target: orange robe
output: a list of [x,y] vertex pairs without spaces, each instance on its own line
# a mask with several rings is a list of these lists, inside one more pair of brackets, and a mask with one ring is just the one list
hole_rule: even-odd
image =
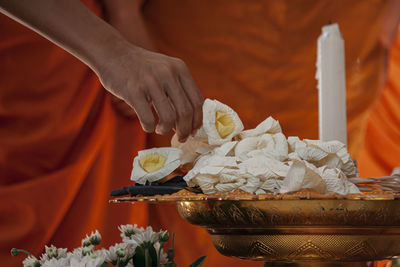
[[[112,205],[108,203],[110,190],[128,185],[132,161],[135,154],[145,146],[145,136],[137,119],[130,121],[118,116],[112,108],[110,97],[101,86],[97,78],[89,68],[64,51],[25,27],[0,14],[0,260],[1,266],[20,266],[24,257],[12,257],[9,252],[12,247],[23,248],[39,256],[46,243],[71,249],[80,245],[80,239],[97,228],[102,233],[105,246],[113,244],[120,239],[117,228],[118,224],[135,223],[147,226],[147,208],[143,205]],[[94,1],[87,4],[99,15],[100,9]]]
[[394,44],[391,49],[389,58],[388,75],[387,81],[377,104],[374,108],[369,117],[366,130],[366,135],[363,146],[358,159],[358,163],[361,175],[365,177],[372,176],[381,176],[390,175],[394,167],[400,167],[400,29]]
[[[144,6],[144,16],[157,48],[164,53],[181,58],[186,62],[205,97],[214,98],[227,104],[237,111],[247,129],[254,127],[268,116],[271,115],[280,121],[284,133],[289,136],[314,139],[318,139],[318,93],[315,80],[317,39],[321,32],[321,27],[331,22],[338,22],[345,42],[346,55],[348,134],[351,154],[355,159],[362,144],[366,120],[369,110],[378,97],[382,83],[382,73],[384,62],[384,50],[378,42],[381,23],[387,1],[381,0],[329,0],[325,1],[291,0],[272,1],[212,0],[191,1],[169,0],[151,0]],[[153,224],[176,232],[176,245],[185,244],[191,248],[177,250],[177,260],[187,264],[197,256],[207,255],[206,266],[257,266],[261,264],[221,257],[216,251],[203,229],[191,226],[180,219],[174,208],[151,205]],[[148,146],[161,146],[168,145],[169,139],[152,136]],[[176,220],[171,220],[171,214],[175,214]]]

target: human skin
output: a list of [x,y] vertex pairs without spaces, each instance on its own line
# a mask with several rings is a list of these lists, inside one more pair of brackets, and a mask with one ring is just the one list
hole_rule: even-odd
[[[140,47],[154,52],[158,52],[154,45],[146,28],[144,18],[142,12],[142,8],[146,1],[144,0],[102,0],[104,15],[106,21],[121,33],[124,38],[133,44]],[[116,111],[123,116],[130,119],[136,117],[134,110],[121,99],[117,97],[112,97],[111,100]]]
[[[30,28],[69,52],[90,67],[98,76],[105,89],[123,100],[134,109],[141,123],[142,128],[147,132],[155,132],[159,134],[168,134],[174,127],[181,142],[185,141],[189,135],[193,133],[201,126],[203,97],[184,62],[179,59],[146,50],[129,42],[114,28],[99,18],[78,0],[38,0],[34,1],[26,0],[0,0],[0,11]],[[157,123],[149,103],[153,105],[158,117]]]

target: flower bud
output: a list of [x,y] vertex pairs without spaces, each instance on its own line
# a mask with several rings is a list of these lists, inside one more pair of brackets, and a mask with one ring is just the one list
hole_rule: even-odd
[[159,242],[162,243],[160,242],[164,243],[168,241],[169,237],[168,233],[165,231],[166,232],[161,232],[159,236]]
[[122,258],[124,258],[126,256],[126,252],[125,249],[121,248],[118,248],[116,251],[116,253],[117,257]]
[[11,255],[13,256],[17,256],[19,253],[18,249],[14,248],[12,248],[11,251]]
[[101,240],[101,236],[99,232],[97,230],[93,233],[92,231],[92,233],[89,239],[90,239],[91,244],[95,246],[100,244]]

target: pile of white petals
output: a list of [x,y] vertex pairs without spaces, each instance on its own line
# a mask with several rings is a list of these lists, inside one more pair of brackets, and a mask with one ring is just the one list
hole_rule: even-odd
[[[200,129],[198,135],[190,138],[184,143],[179,143],[173,138],[171,145],[184,151],[181,155],[180,161],[184,163],[193,162],[193,167],[184,178],[189,186],[199,186],[205,194],[226,193],[239,189],[246,192],[259,194],[268,192],[281,193],[295,192],[304,189],[309,189],[323,194],[336,193],[343,195],[351,193],[360,193],[359,189],[347,179],[358,176],[358,171],[344,144],[338,141],[323,142],[318,140],[301,140],[297,137],[285,137],[277,120],[269,117],[253,129],[236,132],[236,129],[243,129],[242,125],[237,116],[229,123],[237,123],[238,127],[231,125],[234,135],[230,135],[226,138],[207,137],[207,132],[215,135],[215,131]],[[210,109],[206,110],[203,105],[203,126],[213,127],[213,125],[206,121],[211,115]],[[213,100],[206,100],[207,104]]]
[[31,255],[26,258],[23,262],[23,267],[94,267],[119,266],[134,267],[132,259],[135,254],[135,249],[145,243],[153,245],[157,253],[160,251],[160,266],[164,266],[168,263],[167,255],[160,247],[160,236],[166,235],[167,231],[154,232],[151,227],[143,228],[138,228],[137,225],[131,225],[121,225],[119,228],[123,242],[116,244],[107,248],[95,249],[101,240],[101,236],[98,231],[94,232],[90,236],[86,236],[82,241],[82,246],[73,250],[72,252],[67,252],[67,249],[57,248],[53,246],[45,247],[45,251],[39,259]]

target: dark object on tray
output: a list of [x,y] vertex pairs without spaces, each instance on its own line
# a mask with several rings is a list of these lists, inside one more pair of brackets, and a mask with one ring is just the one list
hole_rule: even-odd
[[138,195],[149,196],[157,195],[172,194],[177,192],[188,187],[187,183],[184,181],[182,176],[177,176],[164,183],[160,183],[154,182],[152,183],[148,182],[144,185],[140,184],[136,184],[131,186],[125,187],[121,189],[113,190],[110,195],[115,197],[116,196],[121,196],[125,195],[136,196]]

